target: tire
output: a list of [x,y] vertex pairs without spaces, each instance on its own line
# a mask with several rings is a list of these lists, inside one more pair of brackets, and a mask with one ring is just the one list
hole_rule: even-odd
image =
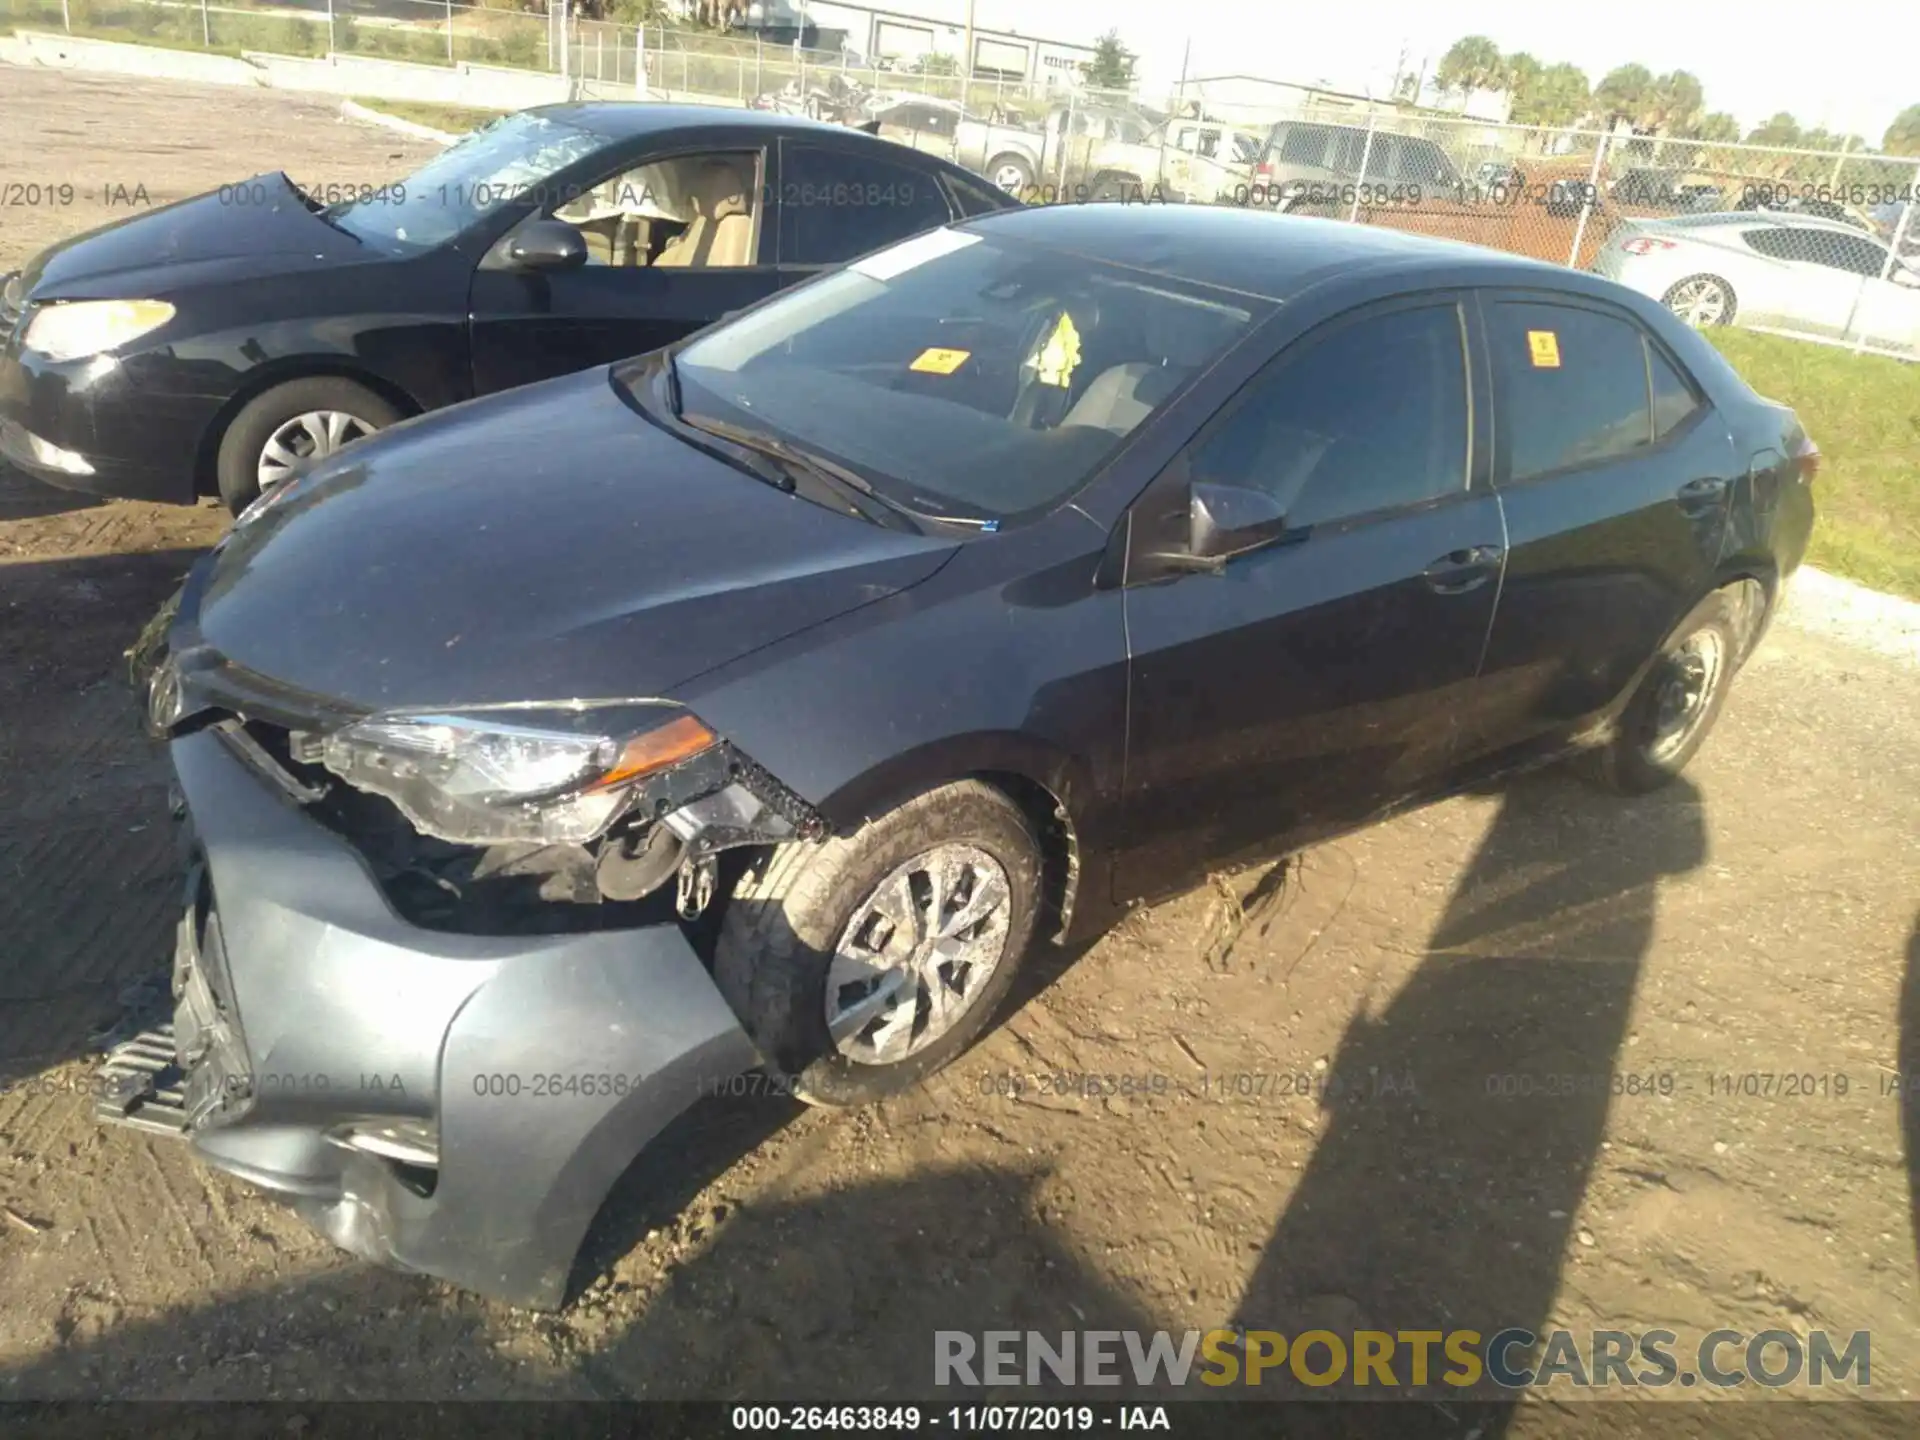
[[985,170],[986,178],[1000,189],[1016,196],[1035,185],[1035,176],[1032,166],[1026,158],[1016,153],[1004,153],[989,160]]
[[[249,401],[232,419],[220,441],[215,472],[219,495],[236,517],[261,494],[260,471],[268,444],[303,416],[345,416],[352,422],[341,444],[398,422],[403,414],[385,399],[353,381],[334,376],[312,376],[278,385]],[[291,451],[305,459],[333,452],[318,446],[318,455],[303,453],[295,444]],[[290,448],[282,437],[282,450]]]
[[[1001,790],[967,780],[926,792],[842,838],[776,847],[747,870],[730,895],[715,951],[715,981],[766,1061],[789,1081],[794,1094],[811,1104],[837,1107],[863,1104],[897,1093],[936,1072],[965,1050],[987,1025],[1011,984],[1032,938],[1041,894],[1041,847],[1026,817]],[[895,894],[896,878],[939,848],[986,857],[999,866],[1006,885],[1004,934],[996,960],[983,976],[974,971],[958,1016],[937,1032],[931,992],[917,981],[910,1010],[896,1000],[836,1043],[828,1027],[829,982],[843,941],[850,953],[869,945],[875,936],[854,929],[859,921],[887,933],[873,904],[877,890]],[[886,1059],[870,1043],[876,1034],[919,1047]],[[896,932],[881,947],[907,960],[924,952]],[[842,1006],[860,998],[859,983],[843,980],[833,994]],[[999,925],[990,914],[975,964],[983,964]],[[889,978],[904,972],[896,964],[884,972]],[[973,873],[976,879],[990,870],[983,862]]]
[[[1580,755],[1578,765],[1591,781],[1620,795],[1644,795],[1674,781],[1699,749],[1719,717],[1732,679],[1742,660],[1740,612],[1732,595],[1723,590],[1708,596],[1673,632],[1622,712],[1612,739],[1604,746]],[[1671,712],[1662,707],[1674,696],[1669,686],[1689,688],[1688,677],[1704,645],[1718,651],[1711,671],[1677,733],[1669,727]]]
[[[1662,297],[1661,304],[1697,328],[1717,327],[1731,324],[1737,309],[1737,297],[1731,284],[1719,276],[1704,273],[1689,276],[1673,285]],[[1699,304],[1698,296],[1703,293],[1709,295],[1717,294],[1719,307],[1714,319],[1694,320],[1690,314]]]

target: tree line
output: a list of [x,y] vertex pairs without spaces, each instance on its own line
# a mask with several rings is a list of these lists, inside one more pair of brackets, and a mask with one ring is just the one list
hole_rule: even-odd
[[[1875,148],[1864,137],[1802,126],[1790,112],[1781,111],[1742,135],[1738,122],[1728,112],[1708,110],[1701,81],[1687,70],[1656,75],[1637,62],[1616,67],[1592,86],[1582,68],[1568,63],[1546,64],[1527,52],[1503,53],[1491,38],[1475,35],[1460,38],[1443,55],[1433,77],[1441,92],[1460,96],[1464,106],[1478,92],[1504,92],[1510,99],[1510,118],[1514,123],[1563,128],[1584,121],[1609,129],[1625,121],[1637,134],[1710,143],[1737,142],[1813,150],[1866,150]],[[1906,108],[1889,126],[1877,148],[1885,154],[1920,156],[1920,103]],[[1402,75],[1396,83],[1397,98],[1414,102],[1420,77]]]

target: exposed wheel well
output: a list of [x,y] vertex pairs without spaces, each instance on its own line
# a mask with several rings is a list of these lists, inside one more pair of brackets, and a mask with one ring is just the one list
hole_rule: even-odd
[[1042,873],[1044,900],[1050,914],[1042,917],[1035,929],[1058,943],[1063,942],[1071,922],[1080,879],[1080,844],[1065,805],[1048,788],[1024,775],[1007,771],[980,771],[969,777],[999,789],[1018,805],[1040,839],[1043,855]]
[[236,414],[256,397],[280,385],[297,380],[319,377],[336,377],[352,381],[380,396],[407,417],[420,414],[423,408],[411,395],[385,380],[344,361],[332,361],[323,358],[253,376],[222,406],[202,435],[196,454],[194,470],[196,492],[201,495],[218,494],[216,469],[221,440]]
[[1735,619],[1740,642],[1737,663],[1743,663],[1751,654],[1764,632],[1773,612],[1777,582],[1770,584],[1753,575],[1741,575],[1724,581],[1717,589],[1728,594],[1735,607]]

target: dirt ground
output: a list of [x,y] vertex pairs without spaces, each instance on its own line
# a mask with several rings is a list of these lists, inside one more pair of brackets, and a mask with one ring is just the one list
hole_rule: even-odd
[[[1038,964],[1004,1024],[930,1086],[864,1113],[820,1114],[769,1097],[703,1102],[633,1168],[590,1240],[590,1289],[568,1312],[540,1317],[351,1261],[249,1188],[198,1168],[180,1146],[95,1126],[84,1099],[100,1029],[166,960],[178,894],[162,755],[139,735],[121,650],[222,521],[213,509],[88,505],[13,475],[0,477],[0,1387],[0,1397],[680,1397],[874,1399],[931,1394],[934,1330],[1197,1327],[1570,1328],[1872,1331],[1872,1397],[1920,1398],[1914,1171],[1894,1076],[1920,1069],[1920,670],[1781,625],[1745,673],[1687,782],[1643,803],[1612,801],[1554,773],[1436,806],[1134,916],[1086,953]],[[273,95],[0,69],[1,176],[123,180],[169,198],[277,166],[314,181],[377,179],[419,158],[413,143],[337,121],[330,104]],[[0,214],[0,270],[110,213],[78,204]],[[1526,1405],[1479,1434],[1625,1433],[1572,1405]],[[1795,1414],[1791,1433],[1912,1433],[1882,1412],[1838,1404]],[[1512,1094],[1612,1072],[1645,1078],[1653,1094]],[[1136,1076],[1145,1093],[1089,1099],[1039,1076]],[[1770,1407],[1703,1407],[1716,1429],[1751,1434]],[[1743,1094],[1754,1073],[1813,1077],[1812,1094]]]

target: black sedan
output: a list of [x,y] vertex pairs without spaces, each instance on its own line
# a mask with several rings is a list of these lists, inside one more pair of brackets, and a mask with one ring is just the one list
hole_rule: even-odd
[[351,440],[427,409],[655,349],[818,270],[955,218],[1008,207],[1012,200],[956,166],[848,129],[715,107],[604,103],[550,106],[503,117],[406,177],[325,205],[276,172],[64,241],[0,283],[0,456],[48,482],[97,494],[183,502],[217,491],[236,512],[273,484]]
[[201,859],[176,967],[177,1022],[108,1064],[106,1117],[179,1130],[209,1162],[293,1196],[325,1233],[358,1251],[523,1301],[556,1301],[585,1226],[632,1155],[703,1089],[763,1062],[808,1101],[849,1104],[893,1092],[949,1062],[986,1026],[1034,943],[1097,933],[1129,902],[1533,761],[1572,752],[1598,781],[1630,794],[1668,782],[1700,747],[1809,540],[1817,452],[1790,411],[1757,396],[1701,337],[1656,303],[1595,276],[1381,229],[1206,206],[1020,209],[919,236],[792,290],[675,348],[485,399],[373,438],[263,499],[192,573],[146,659],[150,720],[170,743]]

